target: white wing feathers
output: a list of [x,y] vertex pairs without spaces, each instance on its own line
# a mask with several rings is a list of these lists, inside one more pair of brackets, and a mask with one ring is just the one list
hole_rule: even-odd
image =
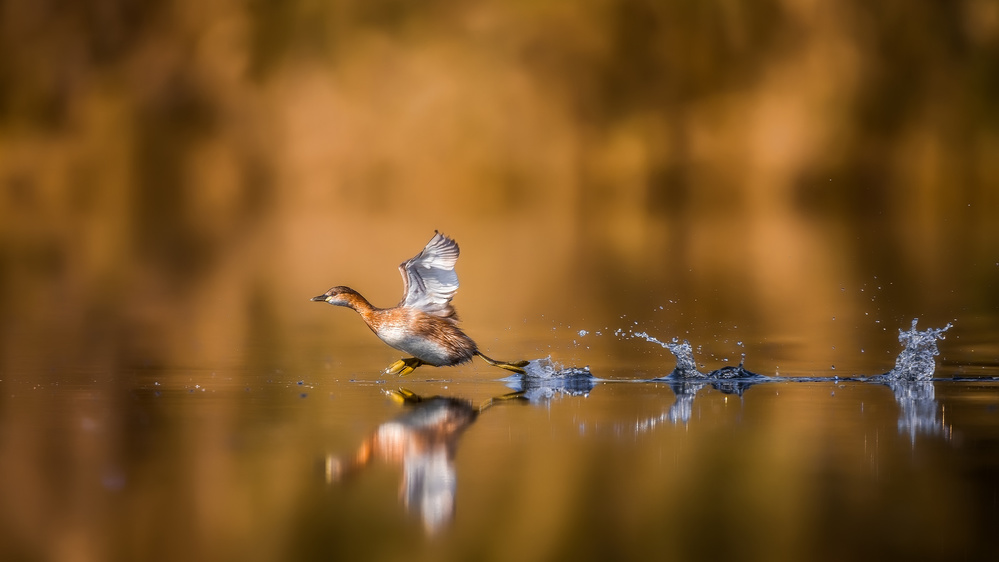
[[435,231],[435,235],[421,252],[413,258],[401,264],[399,268],[404,282],[404,295],[400,305],[419,309],[427,313],[443,317],[452,317],[456,313],[450,303],[459,286],[454,267],[459,255],[459,247],[455,241]]

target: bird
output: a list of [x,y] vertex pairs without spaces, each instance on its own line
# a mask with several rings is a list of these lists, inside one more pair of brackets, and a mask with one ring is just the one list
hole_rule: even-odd
[[524,374],[528,361],[500,361],[489,358],[480,351],[476,343],[458,327],[458,316],[451,302],[460,285],[454,267],[459,255],[459,246],[454,240],[436,230],[435,234],[419,254],[399,265],[403,281],[403,298],[396,306],[389,308],[377,308],[356,291],[347,286],[335,286],[310,300],[353,309],[383,342],[412,356],[400,359],[384,370],[385,374],[405,376],[424,364],[439,367],[463,364],[478,356],[489,364],[519,374]]

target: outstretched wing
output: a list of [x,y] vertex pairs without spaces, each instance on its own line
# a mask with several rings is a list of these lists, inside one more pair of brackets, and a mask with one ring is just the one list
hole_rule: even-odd
[[399,268],[404,282],[404,294],[400,306],[412,307],[437,316],[448,318],[455,316],[455,312],[450,302],[459,287],[457,275],[453,269],[459,255],[459,248],[456,242],[450,238],[435,231],[435,235],[421,252],[411,259],[401,264]]

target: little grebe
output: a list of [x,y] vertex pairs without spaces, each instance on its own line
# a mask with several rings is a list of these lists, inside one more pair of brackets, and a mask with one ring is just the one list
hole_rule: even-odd
[[510,371],[523,374],[527,361],[505,362],[490,359],[479,351],[475,342],[457,327],[457,313],[450,303],[459,286],[454,267],[459,254],[459,247],[455,241],[435,231],[435,235],[419,254],[399,266],[404,282],[404,297],[396,307],[384,309],[374,307],[361,295],[349,287],[337,286],[310,300],[354,309],[377,336],[392,347],[414,356],[396,362],[386,369],[387,374],[407,375],[421,365],[450,366],[467,362],[477,355],[490,364]]

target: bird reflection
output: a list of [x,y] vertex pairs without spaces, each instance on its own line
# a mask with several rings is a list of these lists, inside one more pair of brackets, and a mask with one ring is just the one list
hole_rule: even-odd
[[375,459],[394,464],[401,464],[403,469],[400,496],[408,511],[419,513],[427,532],[433,534],[453,520],[457,479],[454,464],[455,451],[460,436],[477,418],[480,413],[497,403],[522,399],[522,392],[514,392],[492,398],[476,408],[469,400],[443,396],[423,397],[405,389],[388,392],[391,397],[409,408],[404,414],[379,426],[361,445],[353,457],[347,460],[329,454],[325,460],[325,472],[327,483],[337,483],[369,466]]

